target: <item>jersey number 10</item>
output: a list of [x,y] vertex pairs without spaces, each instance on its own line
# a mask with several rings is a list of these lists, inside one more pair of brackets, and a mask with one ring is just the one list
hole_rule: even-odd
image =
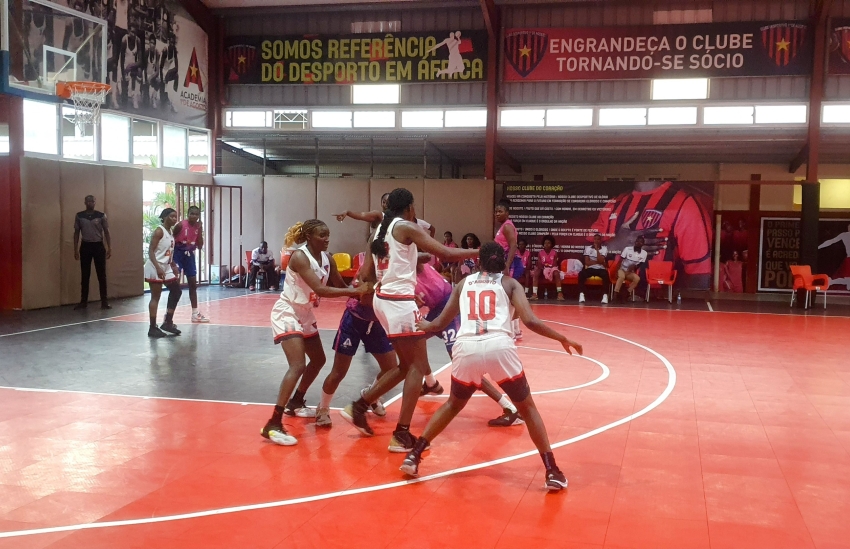
[[491,290],[486,290],[479,293],[476,301],[476,291],[469,291],[467,294],[469,301],[469,311],[468,320],[477,322],[476,331],[479,334],[487,333],[487,329],[486,322],[494,319],[496,315],[496,293]]

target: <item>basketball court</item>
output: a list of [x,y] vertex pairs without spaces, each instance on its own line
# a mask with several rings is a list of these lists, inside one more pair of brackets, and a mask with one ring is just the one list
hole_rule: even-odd
[[[398,411],[397,390],[387,399],[388,417],[370,419],[377,436],[367,440],[334,412],[332,429],[316,429],[312,419],[288,418],[284,424],[300,440],[295,447],[277,447],[258,435],[269,414],[285,364],[283,353],[272,343],[267,317],[276,294],[209,290],[201,294],[212,321],[209,325],[189,325],[189,306],[181,306],[175,318],[184,335],[149,341],[142,297],[125,301],[108,316],[93,312],[83,321],[62,311],[19,325],[21,313],[3,315],[0,350],[15,361],[3,360],[0,435],[3,480],[0,489],[0,547],[504,547],[830,547],[845,544],[850,444],[850,373],[838,334],[850,327],[845,307],[832,308],[832,315],[791,313],[785,304],[762,304],[762,312],[725,311],[723,302],[707,303],[608,306],[534,305],[536,314],[584,345],[585,357],[568,356],[551,342],[526,331],[519,350],[559,462],[571,484],[564,494],[546,495],[538,456],[523,426],[496,429],[485,424],[500,411],[488,398],[476,398],[436,441],[423,463],[419,480],[406,481],[397,470],[403,457],[385,450]],[[355,397],[378,369],[372,358],[359,352],[332,405],[339,408]],[[317,311],[322,340],[331,362],[330,343],[343,303],[327,299]],[[428,355],[441,383],[448,387],[447,355],[440,342],[431,340]],[[443,399],[421,398],[411,429],[419,433]],[[319,395],[314,385],[306,400],[315,406]]]

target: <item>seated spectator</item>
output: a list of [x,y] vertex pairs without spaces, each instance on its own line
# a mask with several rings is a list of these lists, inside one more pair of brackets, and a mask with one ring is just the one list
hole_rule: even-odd
[[642,249],[645,242],[644,236],[638,236],[635,241],[634,246],[627,246],[621,253],[622,260],[618,272],[618,277],[614,291],[614,296],[616,300],[620,300],[620,291],[623,283],[626,279],[631,283],[629,289],[630,297],[634,298],[634,292],[641,279],[637,271],[647,260],[647,251]]
[[[478,259],[476,258],[464,260],[460,265],[458,276],[456,278],[455,282],[457,282],[463,277],[467,275],[478,271]],[[473,233],[467,233],[463,238],[461,242],[461,247],[464,249],[477,249],[481,246],[479,238]]]
[[578,275],[579,303],[585,302],[585,290],[587,278],[598,277],[603,281],[603,291],[602,304],[608,303],[608,299],[607,290],[610,285],[610,279],[607,268],[607,258],[608,250],[606,246],[602,244],[602,235],[598,232],[594,236],[592,245],[586,246],[583,255],[583,268]]
[[542,244],[544,248],[538,252],[537,264],[534,271],[532,293],[530,300],[536,300],[540,298],[538,291],[538,285],[541,275],[549,282],[554,282],[557,290],[557,301],[564,301],[561,285],[561,274],[558,265],[558,257],[557,252],[554,248],[556,243],[554,237],[548,235],[543,238]]
[[275,276],[275,261],[272,253],[268,249],[268,244],[264,240],[259,247],[253,250],[252,254],[251,269],[249,276],[249,288],[252,292],[255,288],[256,277],[261,269],[265,272],[266,282],[273,286],[269,289],[278,290],[278,281]]

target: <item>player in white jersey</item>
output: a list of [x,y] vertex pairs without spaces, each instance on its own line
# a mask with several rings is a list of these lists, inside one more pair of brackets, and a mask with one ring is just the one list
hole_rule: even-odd
[[370,246],[370,254],[366,254],[364,279],[378,281],[373,306],[376,316],[392,342],[399,359],[399,368],[382,377],[355,402],[348,405],[341,413],[344,418],[353,423],[362,434],[370,437],[374,434],[366,419],[366,413],[370,405],[404,379],[403,399],[398,423],[389,446],[391,452],[405,452],[411,449],[415,440],[408,430],[425,374],[430,372],[426,343],[428,335],[416,329],[416,322],[422,318],[415,300],[417,276],[418,250],[444,257],[451,261],[459,261],[478,253],[473,250],[446,247],[429,236],[415,221],[416,217],[412,193],[403,187],[390,192],[381,224]]
[[528,329],[540,335],[558,341],[568,353],[572,354],[571,348],[582,355],[582,346],[548,327],[533,314],[526,298],[524,288],[515,280],[502,274],[506,266],[505,252],[501,245],[491,241],[481,247],[479,256],[482,272],[470,275],[455,287],[451,299],[441,315],[432,322],[422,321],[417,324],[420,331],[439,332],[460,312],[461,324],[453,352],[451,393],[449,399],[431,418],[423,433],[405,459],[400,470],[410,476],[417,476],[422,453],[465,406],[474,392],[480,388],[482,377],[485,373],[499,384],[511,399],[528,425],[529,434],[540,453],[546,469],[546,488],[554,492],[567,487],[567,479],[557,467],[542,419],[536,407],[514,343],[511,321],[515,311]]
[[[377,228],[384,216],[384,212],[387,208],[387,202],[390,193],[384,193],[381,197],[381,211],[374,210],[366,212],[359,212],[347,210],[339,214],[333,214],[340,223],[347,217],[357,220],[369,222],[372,228]],[[436,229],[433,225],[422,219],[417,218],[413,221],[429,234],[431,238],[434,238]]]
[[[148,258],[144,267],[144,276],[150,287],[150,300],[149,304],[150,324],[148,336],[154,338],[166,337],[166,331],[178,336],[182,332],[173,324],[173,315],[182,294],[177,273],[178,269],[173,260],[174,240],[171,232],[178,219],[177,212],[171,208],[166,208],[160,213],[161,224],[152,234],[148,252]],[[158,328],[156,320],[158,304],[164,284],[169,290],[169,295],[164,323]]]
[[364,284],[357,288],[348,287],[340,276],[334,261],[327,253],[330,231],[325,223],[314,218],[298,224],[288,230],[285,240],[286,247],[297,245],[291,256],[286,272],[286,282],[283,290],[271,313],[271,321],[275,344],[280,343],[290,366],[282,381],[273,415],[261,431],[262,436],[279,445],[294,445],[298,441],[282,426],[282,415],[289,409],[299,417],[309,417],[310,411],[314,415],[315,411],[306,407],[303,394],[291,394],[302,376],[312,383],[325,363],[325,355],[312,309],[318,306],[320,297],[345,297],[360,296],[371,291],[371,284]]

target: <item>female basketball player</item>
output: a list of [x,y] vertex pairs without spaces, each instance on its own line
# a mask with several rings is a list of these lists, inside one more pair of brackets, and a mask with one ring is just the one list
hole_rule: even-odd
[[398,423],[389,446],[390,452],[405,452],[412,448],[415,438],[409,433],[409,426],[420,392],[423,377],[429,370],[426,342],[427,334],[417,330],[416,323],[421,317],[415,299],[417,275],[418,249],[454,261],[459,261],[477,254],[476,250],[449,249],[433,239],[415,222],[416,217],[412,192],[399,187],[390,193],[382,222],[370,246],[371,253],[366,256],[366,274],[374,270],[378,284],[373,305],[377,317],[392,341],[400,362],[398,370],[384,376],[357,401],[348,405],[341,413],[344,418],[353,423],[362,434],[369,436],[374,434],[366,419],[368,406],[404,378],[403,399]]
[[499,244],[493,242],[483,245],[479,255],[482,272],[471,275],[455,288],[448,306],[434,322],[420,321],[416,329],[427,332],[438,332],[460,312],[461,324],[452,360],[452,383],[450,398],[431,418],[425,430],[405,459],[400,470],[410,476],[417,476],[422,453],[437,436],[465,406],[472,395],[481,385],[482,375],[486,373],[495,380],[510,397],[528,424],[529,433],[542,458],[546,471],[546,488],[554,492],[567,487],[567,480],[556,464],[543,421],[536,407],[512,338],[511,318],[516,310],[527,327],[540,335],[558,341],[569,354],[572,348],[582,355],[582,346],[548,327],[533,314],[521,286],[517,281],[502,274],[506,267],[504,252]]
[[[494,239],[497,244],[501,245],[505,253],[507,263],[504,274],[518,280],[524,273],[524,269],[522,260],[517,254],[517,246],[518,236],[516,228],[509,217],[510,201],[506,199],[501,199],[496,206],[494,215],[496,222],[500,224]],[[518,318],[513,318],[512,323],[515,339],[518,340],[522,338],[521,326]]]
[[[178,219],[177,212],[171,208],[166,208],[160,213],[161,225],[154,230],[149,246],[148,259],[145,264],[144,271],[145,281],[149,283],[150,291],[150,300],[149,304],[150,324],[148,336],[154,338],[166,337],[165,331],[179,336],[182,332],[173,324],[173,314],[182,294],[178,279],[178,268],[173,259],[174,241],[171,231]],[[157,328],[156,320],[158,304],[164,284],[169,290],[169,294],[164,322],[161,326]]]
[[[336,297],[359,296],[371,291],[371,284],[364,284],[356,288],[347,287],[338,272],[335,263],[327,254],[330,232],[326,224],[318,219],[311,219],[290,227],[285,238],[286,246],[299,245],[290,258],[286,273],[286,285],[271,313],[271,321],[275,344],[280,343],[286,356],[289,368],[282,381],[273,414],[261,432],[262,436],[279,445],[294,445],[298,441],[284,429],[281,419],[286,407],[292,410],[294,416],[308,417],[303,395],[293,395],[293,402],[287,402],[302,375],[312,383],[325,363],[325,355],[318,333],[317,323],[312,308],[318,306],[320,297]],[[334,287],[326,286],[329,281]]]
[[187,209],[188,214],[187,218],[177,223],[173,230],[175,245],[174,261],[186,277],[189,284],[189,293],[192,310],[191,323],[209,323],[208,319],[199,311],[197,295],[197,267],[195,255],[196,250],[203,250],[204,240],[203,224],[200,220],[201,212],[199,206],[193,205]]

